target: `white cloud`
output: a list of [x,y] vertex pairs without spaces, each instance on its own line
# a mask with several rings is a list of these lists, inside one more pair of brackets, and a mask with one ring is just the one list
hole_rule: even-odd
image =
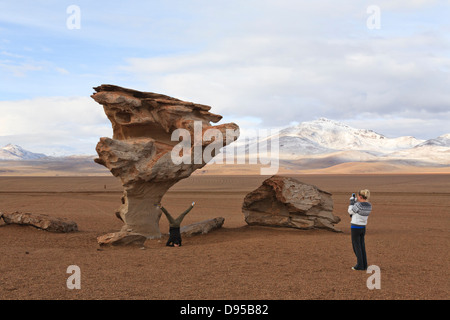
[[379,0],[374,2],[381,7],[390,10],[396,10],[419,9],[423,9],[424,7],[428,7],[436,5],[440,1],[441,1],[443,5],[445,2],[450,3],[450,1],[446,0],[398,0],[394,1],[388,0]]
[[2,115],[0,119],[0,144],[14,143],[32,151],[55,155],[82,154],[95,154],[95,145],[99,138],[103,136],[112,137],[111,125],[104,113],[103,108],[89,97],[47,97],[16,101],[0,101],[0,111]]
[[55,70],[59,73],[63,75],[67,75],[71,73],[67,70],[63,68],[59,67],[55,67]]
[[[303,39],[299,37],[248,38],[243,36],[239,38],[223,39],[204,51],[156,58],[135,58],[127,60],[128,64],[122,68],[148,84],[150,88],[186,100],[208,104],[214,107],[213,112],[235,117],[261,117],[263,126],[278,126],[294,121],[303,121],[323,116],[335,119],[352,119],[359,112],[369,112],[379,118],[402,117],[406,110],[413,113],[425,112],[428,118],[444,116],[450,121],[449,115],[441,113],[447,110],[450,102],[450,92],[444,89],[450,86],[448,71],[450,59],[441,53],[442,48],[448,46],[445,40],[434,34],[422,34],[417,36],[349,39]],[[408,134],[399,130],[397,134]]]
[[[163,1],[139,2],[133,1],[109,6],[101,2],[83,1],[75,3],[81,7],[82,29],[74,31],[66,28],[66,5],[51,1],[39,6],[30,1],[0,2],[0,20],[11,26],[0,40],[0,72],[4,97],[21,101],[0,101],[0,144],[9,142],[28,145],[32,151],[41,152],[50,145],[62,152],[69,150],[94,150],[98,136],[111,136],[112,129],[101,107],[87,96],[75,98],[53,97],[22,100],[27,97],[62,95],[82,95],[93,86],[109,83],[166,94],[185,100],[211,105],[212,112],[224,115],[223,122],[234,121],[245,131],[258,127],[273,128],[323,117],[339,120],[391,136],[414,135],[419,138],[433,138],[446,132],[449,121],[450,49],[450,28],[445,10],[450,1],[424,0],[381,0],[373,2],[324,0],[312,1],[281,0],[215,1]],[[381,30],[367,30],[367,7],[372,4],[381,8]]]
[[43,70],[43,67],[39,65],[35,65],[30,63],[14,63],[8,60],[2,60],[4,61],[0,61],[0,69],[2,69],[7,72],[11,73],[13,76],[18,77],[25,77],[28,72],[33,71],[39,71]]

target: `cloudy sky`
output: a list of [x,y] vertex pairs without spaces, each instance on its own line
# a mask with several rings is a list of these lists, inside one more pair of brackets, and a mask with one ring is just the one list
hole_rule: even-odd
[[212,106],[212,112],[224,115],[222,122],[236,122],[243,130],[279,128],[323,117],[339,121],[358,128],[371,129],[390,137],[410,135],[423,139],[434,138],[450,131],[450,0],[375,0],[371,1],[337,0],[213,0],[87,1],[0,1],[0,147],[8,143],[18,144],[29,150],[53,155],[74,154],[95,154],[95,146],[100,136],[112,136],[112,130],[101,106],[91,99],[92,87],[102,84],[113,84],[144,91],[158,92],[181,99]]

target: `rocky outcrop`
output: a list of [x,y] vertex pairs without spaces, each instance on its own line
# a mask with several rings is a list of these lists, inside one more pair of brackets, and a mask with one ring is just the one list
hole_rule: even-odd
[[209,106],[187,102],[156,93],[142,92],[110,85],[102,85],[96,88],[92,98],[103,106],[106,114],[112,125],[114,138],[101,137],[96,148],[99,157],[95,161],[109,169],[113,175],[121,180],[124,190],[121,206],[117,214],[124,223],[121,231],[140,234],[148,238],[160,238],[159,222],[161,211],[155,207],[161,200],[168,189],[180,180],[188,177],[196,170],[202,167],[226,145],[238,138],[239,127],[233,123],[212,126],[210,122],[217,122],[223,117],[209,112]]
[[279,227],[288,227],[302,229],[324,228],[332,231],[341,232],[333,226],[338,223],[341,219],[333,214],[333,204],[332,195],[328,192],[319,189],[315,186],[303,183],[293,178],[280,176],[273,176],[270,178],[266,179],[260,187],[246,195],[242,209],[247,224],[251,225],[255,225]]
[[78,231],[78,227],[75,222],[64,218],[54,217],[42,214],[25,213],[17,212],[11,213],[0,213],[0,217],[3,219],[6,224],[14,224],[27,225],[35,227],[39,229],[45,230],[50,232],[63,233]]

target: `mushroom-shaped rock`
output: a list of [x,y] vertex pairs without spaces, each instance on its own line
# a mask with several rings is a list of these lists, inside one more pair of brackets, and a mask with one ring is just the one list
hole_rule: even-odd
[[160,238],[159,221],[162,212],[155,205],[160,203],[165,193],[178,181],[188,177],[196,170],[203,167],[211,159],[219,153],[221,148],[237,139],[239,135],[239,127],[233,123],[212,126],[211,122],[215,123],[221,120],[221,116],[209,112],[210,106],[184,101],[157,93],[143,92],[111,85],[102,85],[93,89],[97,92],[90,96],[102,106],[112,125],[113,138],[101,137],[96,148],[99,157],[94,161],[109,169],[113,175],[121,180],[124,190],[121,206],[117,214],[124,223],[121,231],[134,234],[141,234],[148,238]]

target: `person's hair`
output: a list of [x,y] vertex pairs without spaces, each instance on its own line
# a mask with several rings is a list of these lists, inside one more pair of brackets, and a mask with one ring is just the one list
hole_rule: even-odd
[[361,197],[366,200],[369,199],[370,195],[370,191],[368,189],[364,189],[362,190],[361,190],[358,192]]

